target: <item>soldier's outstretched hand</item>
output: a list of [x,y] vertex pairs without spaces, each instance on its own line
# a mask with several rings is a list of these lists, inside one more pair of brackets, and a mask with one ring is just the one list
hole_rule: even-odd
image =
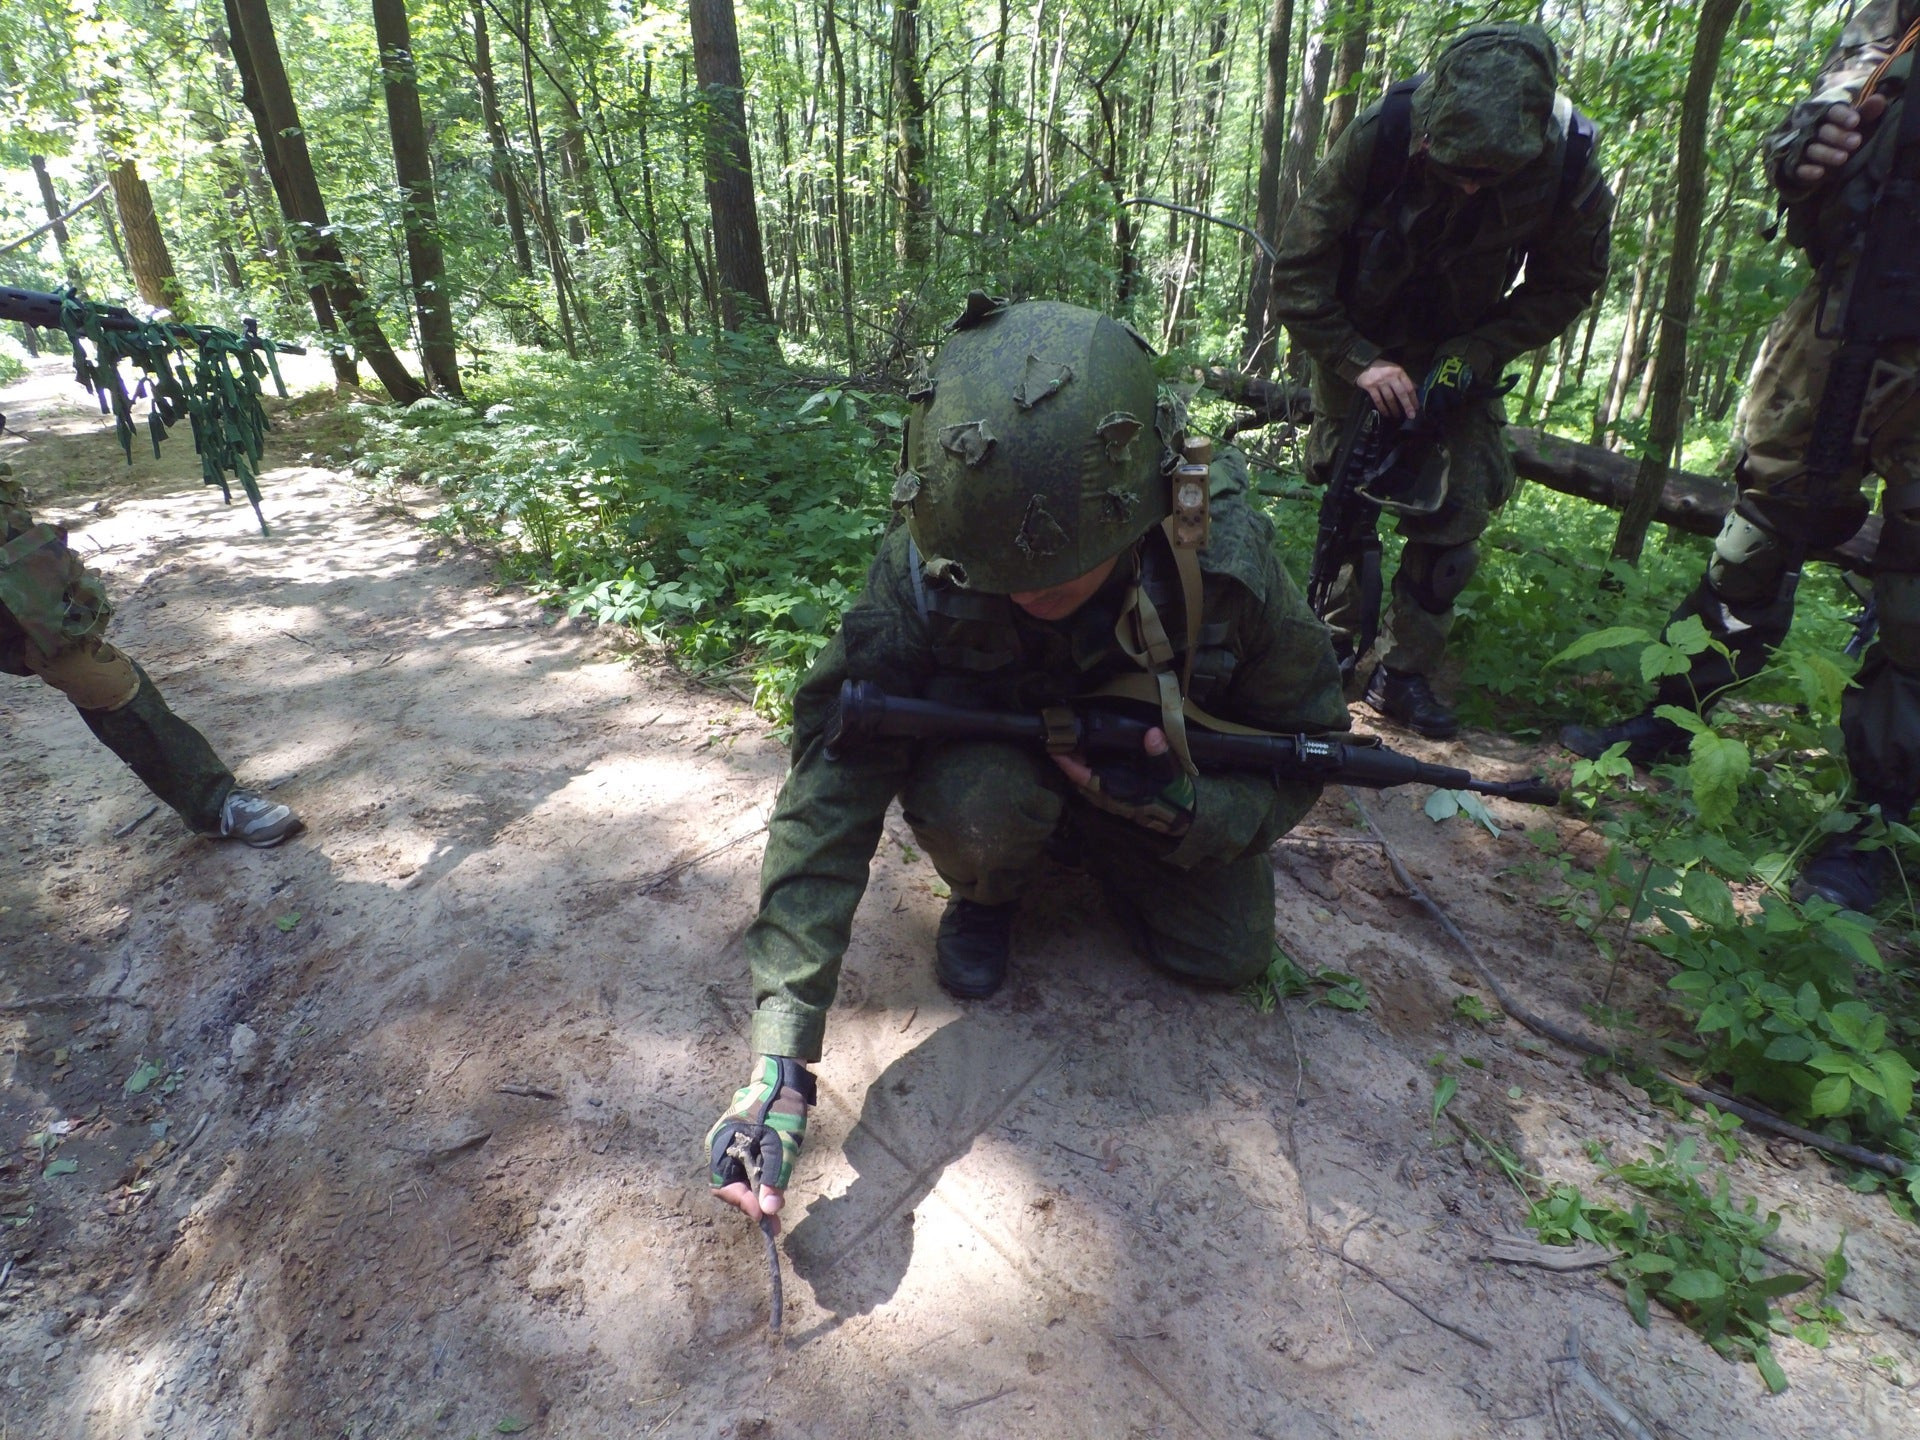
[[1794,177],[1804,185],[1818,185],[1843,166],[1864,142],[1863,127],[1878,119],[1889,104],[1885,95],[1877,93],[1868,97],[1857,107],[1838,102],[1831,107],[1794,169]]
[[1052,755],[1054,762],[1087,801],[1103,810],[1170,837],[1183,836],[1192,825],[1197,797],[1192,781],[1173,755],[1164,730],[1154,726],[1143,736],[1143,754],[1137,759],[1090,762],[1078,752]]

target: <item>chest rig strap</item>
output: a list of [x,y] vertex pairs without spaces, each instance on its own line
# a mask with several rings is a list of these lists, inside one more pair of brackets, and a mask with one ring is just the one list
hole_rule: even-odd
[[1170,516],[1160,524],[1179,577],[1186,644],[1177,675],[1172,667],[1176,652],[1157,609],[1140,578],[1131,585],[1115,626],[1116,643],[1146,674],[1126,679],[1150,681],[1152,703],[1157,703],[1170,748],[1189,777],[1199,774],[1186,740],[1187,707],[1186,692],[1190,685],[1202,623],[1202,578],[1195,547],[1181,543],[1176,534],[1177,517]]

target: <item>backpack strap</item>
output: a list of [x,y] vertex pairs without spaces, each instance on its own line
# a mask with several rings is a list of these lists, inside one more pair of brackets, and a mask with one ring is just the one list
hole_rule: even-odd
[[1597,138],[1597,127],[1591,119],[1572,105],[1563,92],[1557,92],[1554,104],[1555,117],[1560,121],[1565,137],[1561,178],[1554,211],[1555,216],[1565,208],[1583,209],[1591,200],[1601,184],[1601,177],[1596,175],[1592,184],[1582,187],[1581,183],[1593,154]]
[[1414,93],[1427,77],[1423,73],[1392,83],[1384,94],[1376,122],[1374,146],[1362,199],[1361,213],[1365,214],[1385,199],[1399,186],[1407,168],[1412,137],[1412,101]]

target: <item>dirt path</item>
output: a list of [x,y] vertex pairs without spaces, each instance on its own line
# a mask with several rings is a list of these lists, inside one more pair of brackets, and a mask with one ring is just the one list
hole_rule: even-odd
[[[1467,974],[1440,931],[1405,899],[1337,793],[1277,850],[1280,935],[1300,961],[1362,975],[1373,1000],[1361,1014],[1188,992],[1134,960],[1083,881],[1050,875],[1017,930],[1017,978],[993,1003],[958,1008],[931,980],[935,877],[895,815],[855,931],[786,1242],[789,1345],[769,1351],[759,1236],[705,1197],[697,1141],[743,1071],[748,992],[738,940],[754,906],[760,833],[785,757],[754,716],[491,584],[488,564],[362,496],[320,460],[340,430],[323,411],[281,426],[266,483],[272,539],[200,487],[184,444],[130,471],[69,379],[50,369],[0,394],[12,431],[0,451],[45,491],[120,602],[113,634],[240,771],[301,809],[310,834],[263,854],[197,840],[163,812],[44,686],[0,679],[0,1004],[0,1434],[17,1437],[600,1436],[1581,1437],[1623,1433],[1596,1391],[1662,1437],[1912,1436],[1920,1352],[1914,1233],[1797,1148],[1747,1139],[1734,1184],[1788,1214],[1778,1248],[1801,1260],[1848,1233],[1850,1329],[1826,1352],[1780,1343],[1792,1390],[1777,1398],[1664,1315],[1639,1331],[1606,1280],[1484,1260],[1491,1238],[1521,1229],[1516,1195],[1429,1118],[1436,1054],[1462,1087],[1453,1108],[1554,1179],[1588,1177],[1587,1139],[1635,1152],[1670,1132],[1633,1091],[1593,1081],[1510,1025],[1488,1031],[1453,1012]],[[1521,995],[1568,1018],[1599,992],[1598,963],[1528,903],[1527,836],[1428,821],[1409,794],[1365,800],[1388,837]]]

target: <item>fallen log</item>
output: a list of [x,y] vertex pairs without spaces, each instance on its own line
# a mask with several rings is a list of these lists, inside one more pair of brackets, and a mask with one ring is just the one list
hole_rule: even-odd
[[[1603,448],[1576,442],[1532,428],[1514,426],[1507,431],[1518,475],[1554,490],[1621,511],[1631,496],[1639,462]],[[1203,370],[1202,385],[1241,405],[1248,412],[1228,427],[1229,436],[1272,423],[1287,422],[1303,426],[1313,418],[1310,389],[1243,376],[1224,369]],[[1677,470],[1670,471],[1654,519],[1681,532],[1710,536],[1719,533],[1735,496],[1731,481]],[[1845,544],[1812,556],[1862,574],[1871,573],[1871,558],[1877,545],[1881,520],[1876,513]]]

